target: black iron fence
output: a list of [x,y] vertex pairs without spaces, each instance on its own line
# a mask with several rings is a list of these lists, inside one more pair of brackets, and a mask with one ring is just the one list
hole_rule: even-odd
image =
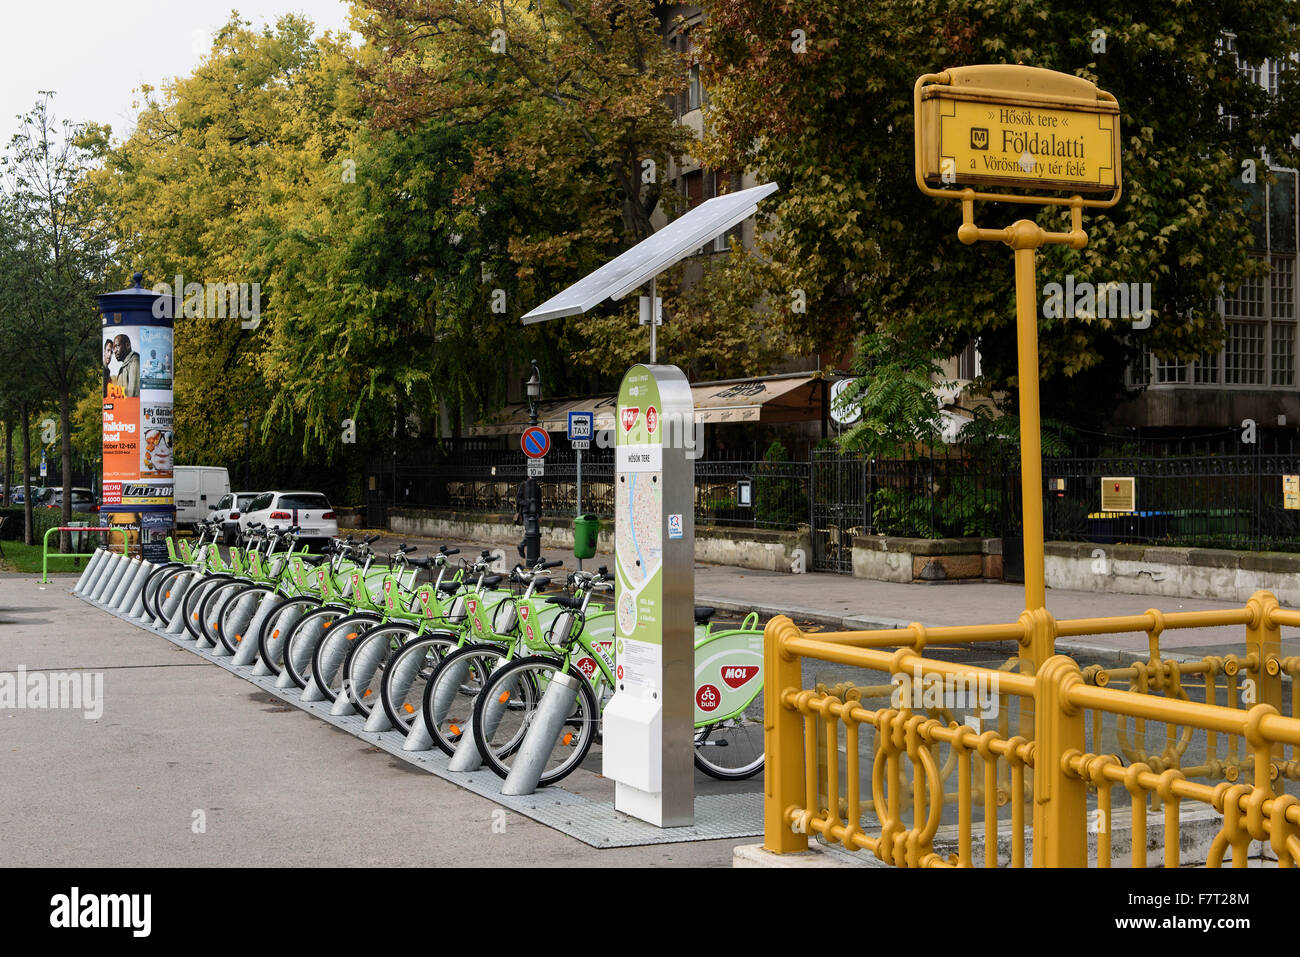
[[[695,513],[698,524],[791,529],[810,521],[810,463],[802,462],[737,461],[695,462]],[[514,514],[519,487],[526,477],[526,466],[520,453],[476,455],[473,460],[428,467],[398,467],[392,478],[393,491],[387,506],[435,508],[478,513]],[[580,487],[576,454],[547,454],[541,486],[544,513],[554,514],[594,513],[606,518],[614,516],[614,460],[606,449],[602,454],[582,455]],[[386,483],[381,475],[375,484],[382,486]]]
[[[1045,534],[1048,539],[1087,541],[1101,543],[1164,543],[1181,546],[1300,552],[1300,495],[1288,505],[1284,493],[1284,477],[1300,475],[1300,455],[1246,455],[1087,459],[1056,459],[1045,461]],[[1100,506],[1103,478],[1134,478],[1134,512],[1103,512]]]
[[[938,454],[877,461],[816,451],[808,461],[696,461],[695,466],[695,517],[697,524],[812,531],[815,567],[847,568],[852,540],[858,536],[945,537],[1016,537],[1020,535],[1020,470],[1015,452],[975,455],[951,447]],[[1300,551],[1300,501],[1286,502],[1282,479],[1300,474],[1300,454],[1120,456],[1046,459],[1043,470],[1045,535],[1049,539],[1267,550]],[[513,514],[526,467],[523,457],[514,450],[480,450],[426,466],[375,466],[368,477],[369,523],[383,525],[389,507],[421,507],[475,513]],[[593,512],[608,519],[614,512],[614,463],[611,449],[595,449],[582,455],[581,502],[575,453],[553,451],[546,459],[542,490],[544,512],[554,515]],[[1102,512],[1101,481],[1109,476],[1135,479],[1135,509],[1131,512]]]

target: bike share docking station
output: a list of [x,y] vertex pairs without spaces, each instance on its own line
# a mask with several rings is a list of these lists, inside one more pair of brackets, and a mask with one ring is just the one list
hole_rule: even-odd
[[[537,789],[545,759],[571,712],[573,688],[560,676],[549,683],[503,787],[495,773],[481,771],[472,733],[461,736],[471,744],[451,758],[434,748],[422,718],[407,733],[392,729],[377,710],[367,717],[307,689],[301,692],[281,675],[271,674],[246,640],[232,653],[203,636],[193,641],[186,627],[185,594],[205,583],[199,560],[177,577],[150,620],[145,616],[138,589],[155,566],[150,561],[134,562],[99,552],[72,590],[79,597],[231,671],[266,692],[416,766],[598,848],[754,836],[762,832],[762,792],[695,793],[695,684],[693,466],[686,439],[695,429],[690,385],[680,368],[657,364],[657,332],[650,324],[650,363],[633,367],[623,379],[616,411],[616,471],[615,692],[603,712],[603,775],[614,782],[614,804],[564,789],[559,783]],[[617,299],[646,284],[656,307],[656,275],[756,212],[758,202],[778,188],[770,184],[710,199],[523,317],[524,324],[579,314],[608,299]],[[245,636],[261,625],[268,611],[266,599],[242,603],[237,619]],[[484,712],[484,728],[495,715]]]

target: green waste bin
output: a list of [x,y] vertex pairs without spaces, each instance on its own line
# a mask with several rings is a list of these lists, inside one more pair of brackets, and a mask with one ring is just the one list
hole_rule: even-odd
[[599,519],[595,514],[587,513],[576,517],[574,523],[574,554],[576,559],[588,559],[595,556],[599,529]]

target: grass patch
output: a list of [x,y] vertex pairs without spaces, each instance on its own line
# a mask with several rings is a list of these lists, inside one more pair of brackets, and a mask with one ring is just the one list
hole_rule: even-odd
[[[42,546],[38,545],[29,546],[17,541],[6,541],[0,544],[4,554],[0,561],[0,569],[11,572],[31,573],[40,574],[42,567]],[[81,573],[90,559],[55,558],[52,552],[49,567],[50,573],[67,572]]]

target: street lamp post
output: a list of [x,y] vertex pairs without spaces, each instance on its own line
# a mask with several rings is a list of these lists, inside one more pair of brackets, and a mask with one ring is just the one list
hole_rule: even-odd
[[246,414],[244,417],[243,422],[245,433],[245,457],[244,479],[243,486],[246,491],[251,488],[250,471],[250,444],[251,424],[250,417]]
[[[540,557],[540,536],[541,501],[540,484],[534,477],[526,477],[523,485],[521,497],[521,510],[524,526],[524,538],[519,550],[527,565],[531,566],[537,562]],[[541,379],[536,360],[531,361],[532,374],[526,384],[526,389],[529,406],[529,425],[535,427],[538,423],[538,404],[541,394]]]

